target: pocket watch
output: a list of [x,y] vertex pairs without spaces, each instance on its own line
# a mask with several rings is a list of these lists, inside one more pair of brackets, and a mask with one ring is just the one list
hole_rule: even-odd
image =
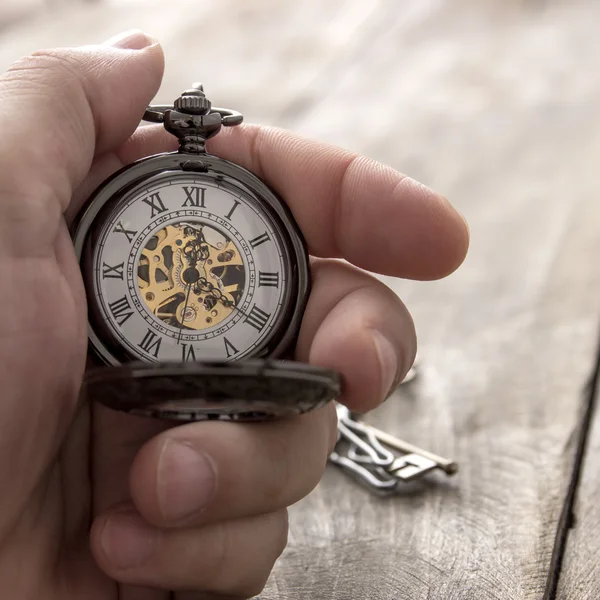
[[143,120],[162,123],[167,131],[179,139],[179,150],[147,157],[122,168],[98,187],[75,218],[71,236],[80,265],[87,296],[89,352],[98,366],[87,371],[84,386],[88,397],[120,410],[169,419],[260,419],[302,412],[321,406],[340,394],[340,379],[336,372],[290,361],[310,289],[308,255],[302,235],[285,203],[255,175],[240,166],[206,152],[205,142],[222,128],[242,123],[242,115],[236,111],[212,107],[200,84],[196,84],[168,106],[149,106]]

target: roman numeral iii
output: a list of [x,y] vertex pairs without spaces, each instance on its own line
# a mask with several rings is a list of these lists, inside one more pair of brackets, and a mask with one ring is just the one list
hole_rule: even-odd
[[254,304],[250,312],[246,317],[245,322],[247,323],[259,331],[263,329],[271,315],[259,308]]
[[279,273],[275,272],[276,273],[265,272],[259,271],[259,275],[258,282],[259,287],[272,287],[279,288]]

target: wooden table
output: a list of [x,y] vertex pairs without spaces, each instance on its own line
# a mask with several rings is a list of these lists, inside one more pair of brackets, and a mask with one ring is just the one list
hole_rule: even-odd
[[167,72],[159,100],[167,102],[193,80],[203,80],[214,103],[240,109],[249,121],[278,125],[342,145],[385,162],[445,193],[469,219],[473,242],[465,266],[444,282],[426,283],[386,280],[411,308],[419,331],[422,366],[419,378],[367,418],[371,422],[435,452],[458,459],[461,469],[456,477],[433,476],[420,486],[407,486],[392,498],[377,498],[330,466],[318,490],[291,509],[291,537],[260,600],[600,599],[600,442],[600,420],[593,410],[597,399],[600,275],[600,4],[592,0],[414,0],[192,1],[180,0],[175,11],[158,2],[81,6],[43,15],[8,31],[0,39],[1,66],[38,47],[98,41],[133,25],[150,31],[163,41],[167,55]]

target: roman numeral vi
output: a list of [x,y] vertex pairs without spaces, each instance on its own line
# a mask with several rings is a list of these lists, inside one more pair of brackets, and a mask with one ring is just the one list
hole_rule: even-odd
[[189,344],[189,348],[188,349],[188,344],[183,343],[185,344],[182,344],[182,362],[194,361],[196,360],[194,348],[192,344]]

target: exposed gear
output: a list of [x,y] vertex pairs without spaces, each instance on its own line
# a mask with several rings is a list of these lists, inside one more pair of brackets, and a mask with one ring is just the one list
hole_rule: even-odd
[[[149,310],[169,325],[196,330],[202,330],[218,324],[230,315],[242,296],[246,279],[243,261],[237,248],[232,241],[216,229],[201,223],[181,222],[169,225],[155,233],[144,247],[138,266],[138,283],[141,294]],[[189,292],[195,295],[194,302],[184,310],[185,300]]]

